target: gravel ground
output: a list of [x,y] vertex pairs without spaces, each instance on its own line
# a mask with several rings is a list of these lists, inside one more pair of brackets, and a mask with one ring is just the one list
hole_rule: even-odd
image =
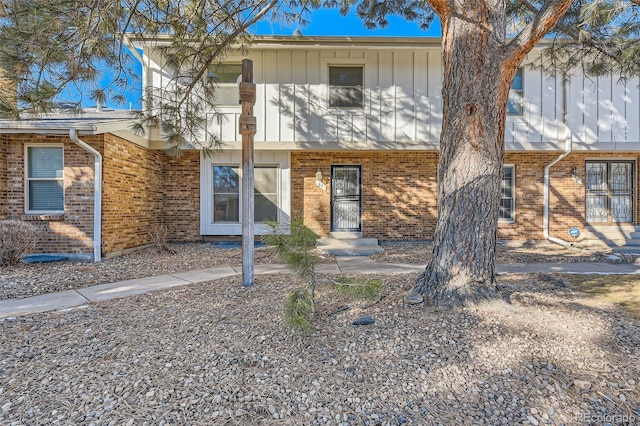
[[[546,242],[511,242],[507,244],[498,244],[496,258],[497,263],[571,263],[578,262],[633,263],[640,257],[640,252],[616,253],[609,249],[603,250],[592,249],[566,248],[559,245]],[[381,244],[385,251],[371,257],[378,262],[415,264],[426,264],[430,256],[432,245],[429,241],[421,243],[395,243]]]
[[[214,244],[200,243],[188,243],[186,244],[172,244],[176,252],[159,251],[152,247],[126,255],[104,260],[98,263],[83,261],[69,261],[46,263],[22,264],[14,267],[0,268],[0,299],[28,297],[53,292],[69,290],[95,285],[151,276],[203,269],[219,265],[242,265],[242,250],[238,248],[217,248]],[[255,248],[254,257],[256,264],[267,264],[282,263],[265,247]],[[335,262],[335,257],[323,254],[322,262]]]
[[[290,289],[301,284],[289,275],[257,276],[255,287],[243,291],[239,277],[91,305],[80,309],[0,320],[0,425],[212,425],[415,425],[638,424],[640,417],[640,325],[610,304],[563,286],[561,281],[542,275],[500,276],[501,288],[508,303],[495,302],[472,308],[443,311],[421,306],[405,306],[401,300],[416,278],[410,274],[383,277],[386,285],[380,302],[368,307],[336,295],[326,283],[318,287],[318,310],[311,335],[303,339],[288,336],[282,329],[282,301]],[[355,327],[352,320],[364,315],[374,317],[375,325]],[[351,308],[331,315],[345,304]]]
[[[241,265],[242,257],[241,249],[237,248],[226,249],[218,248],[212,244],[190,243],[186,244],[174,244],[177,253],[160,252],[154,248],[150,248],[97,263],[89,262],[69,261],[41,264],[24,264],[9,268],[0,268],[0,299],[28,297],[52,292],[70,290],[94,285],[150,276],[202,269],[218,265]],[[553,244],[539,243],[533,246],[512,246],[500,245],[498,249],[498,263],[577,262],[634,262],[639,254],[612,254],[611,252],[572,250]],[[396,243],[382,245],[385,249],[383,253],[372,256],[376,262],[425,264],[431,252],[431,243]],[[262,247],[255,250],[255,260],[257,264],[282,263],[279,259],[271,254],[267,248]],[[335,257],[323,254],[322,262],[329,263],[335,262]]]

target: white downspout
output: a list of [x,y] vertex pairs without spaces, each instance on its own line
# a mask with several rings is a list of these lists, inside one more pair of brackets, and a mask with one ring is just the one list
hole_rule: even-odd
[[78,138],[77,131],[76,129],[70,129],[69,134],[70,139],[76,144],[93,155],[95,160],[94,167],[94,223],[93,227],[94,231],[94,236],[93,240],[94,244],[94,261],[98,263],[101,259],[101,227],[102,205],[102,156],[99,151],[93,148],[83,141]]
[[550,176],[550,168],[567,156],[572,152],[572,140],[571,133],[568,126],[567,97],[567,80],[566,76],[563,76],[562,85],[563,92],[562,105],[563,110],[562,112],[563,116],[562,118],[565,134],[565,150],[560,156],[548,164],[544,168],[543,208],[543,235],[546,240],[558,244],[568,247],[573,247],[572,243],[566,241],[555,237],[550,236],[549,229],[549,208]]

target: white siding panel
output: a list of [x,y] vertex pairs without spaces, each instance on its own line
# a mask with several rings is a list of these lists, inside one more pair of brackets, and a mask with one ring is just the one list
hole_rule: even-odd
[[367,140],[367,119],[364,114],[360,115],[355,115],[355,113],[352,117],[352,131],[351,140],[354,141],[359,141],[359,142]]
[[294,51],[292,59],[293,89],[293,99],[290,103],[289,110],[291,110],[293,123],[293,140],[298,141],[305,141],[309,140],[308,131],[308,120],[309,114],[308,105],[309,93],[307,81],[308,81],[307,72],[307,54],[303,51]]
[[430,109],[429,118],[429,136],[428,140],[438,141],[440,137],[442,126],[442,110],[443,106],[442,99],[443,73],[442,53],[439,51],[429,51],[429,58],[428,66],[429,98]]
[[430,140],[429,131],[429,97],[428,93],[429,89],[428,70],[428,52],[416,52],[414,55],[414,90],[413,97],[415,116],[415,139],[419,141]]
[[627,115],[627,96],[626,92],[627,84],[625,81],[617,81],[617,79],[612,79],[612,137],[614,142],[627,142],[627,130],[629,126],[629,121]]
[[280,133],[280,141],[294,141],[294,112],[295,98],[292,68],[293,68],[292,55],[292,51],[281,51],[278,55],[278,78],[280,85],[280,101],[279,105]]
[[597,130],[597,142],[612,142],[613,140],[612,132],[613,114],[613,105],[612,80],[610,76],[602,76],[597,78],[598,90]]
[[626,81],[625,94],[627,128],[627,133],[626,138],[628,142],[635,143],[640,143],[640,80],[637,76]]
[[338,116],[333,114],[322,115],[322,141],[333,142],[338,141]]
[[[321,63],[320,52],[316,51],[310,51],[306,53],[307,61],[307,68],[306,70],[308,82],[307,89],[308,94],[307,103],[308,112],[307,127],[307,140],[312,141],[317,141],[321,140],[321,118],[323,107],[321,101],[322,97],[321,92]],[[302,124],[298,126],[303,126],[306,124]]]
[[582,142],[584,139],[584,131],[583,127],[584,111],[583,88],[583,81],[581,77],[573,76],[567,81],[567,89],[568,93],[567,100],[567,120],[571,138],[575,142]]
[[265,128],[264,133],[264,140],[269,141],[280,141],[279,112],[279,106],[280,98],[278,80],[278,53],[274,51],[264,51],[264,64],[263,68],[264,82],[264,100],[263,120]]
[[524,69],[523,71],[525,106],[524,118],[528,121],[527,137],[529,142],[541,142],[543,130],[543,118],[546,114],[542,109],[543,105],[542,98],[542,74],[541,70],[529,69]]
[[597,79],[590,80],[582,77],[579,77],[583,79],[582,103],[583,107],[583,126],[581,140],[585,143],[592,144],[597,143],[598,139],[598,88]]
[[256,102],[254,106],[254,114],[256,117],[257,124],[254,139],[260,141],[265,140],[265,127],[266,123],[264,119],[265,103],[265,95],[264,91],[265,87],[264,82],[264,56],[263,52],[258,52],[250,57],[254,62],[253,67],[254,77],[254,81],[256,84]]
[[366,120],[366,138],[371,141],[378,141],[381,139],[380,124],[381,99],[380,95],[379,68],[379,52],[367,52],[365,66],[365,110],[367,115]]
[[393,85],[394,78],[393,73],[394,69],[393,64],[393,57],[394,53],[384,51],[379,53],[379,75],[380,97],[380,141],[393,141],[395,137],[395,89]]
[[412,52],[396,52],[394,55],[394,67],[393,71],[395,92],[394,97],[395,123],[396,124],[394,141],[402,141],[415,140],[415,106],[413,98],[414,88],[414,69],[413,56]]

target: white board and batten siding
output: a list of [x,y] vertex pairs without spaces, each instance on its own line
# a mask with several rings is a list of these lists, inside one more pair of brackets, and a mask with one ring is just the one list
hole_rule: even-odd
[[[256,143],[274,143],[274,149],[351,149],[437,149],[442,123],[442,52],[438,46],[418,46],[394,49],[360,45],[348,46],[345,38],[345,45],[335,47],[316,45],[292,48],[288,45],[263,47],[258,44],[247,55],[253,61],[257,97],[254,109],[257,120]],[[573,73],[566,86],[568,130],[563,123],[563,85],[561,79],[548,76],[538,69],[525,68],[523,77],[524,111],[522,116],[507,116],[504,142],[508,151],[562,149],[566,134],[570,134],[576,150],[640,150],[640,82],[638,77],[621,81],[617,76],[585,77],[579,72]],[[334,108],[329,106],[328,70],[331,65],[358,65],[364,68],[364,104],[362,108]],[[209,129],[223,142],[240,142],[241,136],[237,133],[240,105],[220,106],[221,117],[212,115]],[[171,74],[161,66],[161,58],[151,55],[145,65],[146,84],[161,85]],[[229,56],[228,62],[241,62],[243,56]],[[535,51],[527,60],[535,60]]]
[[[256,142],[284,142],[317,143],[320,150],[323,143],[354,143],[361,142],[388,143],[401,150],[403,142],[423,142],[433,149],[437,147],[442,123],[442,55],[438,49],[424,49],[419,51],[403,50],[396,52],[388,50],[323,50],[263,50],[251,51],[248,57],[254,61],[254,77],[257,87],[257,98],[254,110],[257,120]],[[329,69],[331,65],[363,66],[364,104],[362,108],[337,108],[329,106]],[[225,142],[239,142],[241,138],[236,131],[240,107],[223,107],[218,110],[226,116],[224,120],[210,120],[212,132]],[[229,62],[237,62],[242,58],[228,57]]]

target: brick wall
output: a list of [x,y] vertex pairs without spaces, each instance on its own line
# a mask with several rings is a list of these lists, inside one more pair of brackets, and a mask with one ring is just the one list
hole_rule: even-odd
[[[37,252],[93,253],[94,159],[92,155],[71,142],[67,136],[49,136],[33,134],[18,134],[0,136],[0,218],[27,220],[41,229],[42,240]],[[171,239],[175,241],[199,241],[199,151],[187,151],[181,158],[173,158],[158,150],[149,150],[113,135],[108,134],[96,136],[84,136],[80,138],[103,154],[102,253],[108,254],[152,243],[149,231],[163,222],[171,229]],[[24,162],[25,144],[62,144],[64,148],[64,176],[65,206],[63,215],[49,216],[25,215],[24,186]]]
[[103,253],[111,253],[151,243],[149,231],[159,225],[162,212],[162,160],[160,152],[147,149],[119,138],[108,133],[105,138],[103,160]]
[[200,151],[184,151],[179,158],[167,156],[164,152],[160,153],[163,165],[163,203],[162,207],[163,213],[162,219],[164,223],[171,231],[171,240],[176,241],[200,241]]
[[[399,240],[420,240],[431,239],[435,228],[437,154],[424,152],[345,153],[341,152],[292,152],[292,211],[294,215],[303,215],[307,225],[321,236],[327,236],[330,229],[330,186],[325,192],[315,186],[315,173],[320,169],[328,184],[331,165],[350,164],[362,166],[362,229],[365,236],[378,238],[382,241]],[[505,164],[513,164],[515,168],[515,223],[499,223],[499,239],[543,239],[543,189],[544,167],[558,157],[559,153],[506,153]],[[597,158],[593,153],[577,153],[569,156],[551,168],[550,215],[550,231],[552,235],[568,239],[568,229],[573,226],[585,227],[585,160]],[[608,159],[620,158],[638,160],[638,153],[599,153],[598,157]],[[583,182],[578,184],[570,174],[575,166]],[[636,201],[636,215],[640,214],[640,202]],[[636,170],[636,186],[639,179]]]
[[7,137],[4,135],[0,135],[0,220],[6,219],[7,215]]
[[[41,242],[38,247],[39,252],[93,253],[93,182],[94,178],[93,163],[93,156],[74,144],[65,136],[52,136],[29,134],[6,135],[7,163],[6,178],[7,219],[26,220],[39,228],[41,233]],[[63,215],[47,216],[25,215],[24,162],[25,144],[63,144],[64,154],[64,178],[65,206]],[[100,149],[102,136],[82,138],[95,148]]]
[[291,179],[292,215],[304,215],[305,224],[321,236],[327,236],[330,230],[330,199],[331,189],[329,184],[326,192],[315,186],[315,175],[318,170],[322,171],[326,184],[330,181],[331,165],[362,165],[362,232],[367,237],[376,237],[382,240],[423,240],[432,238],[436,216],[436,186],[437,152],[291,152]]

